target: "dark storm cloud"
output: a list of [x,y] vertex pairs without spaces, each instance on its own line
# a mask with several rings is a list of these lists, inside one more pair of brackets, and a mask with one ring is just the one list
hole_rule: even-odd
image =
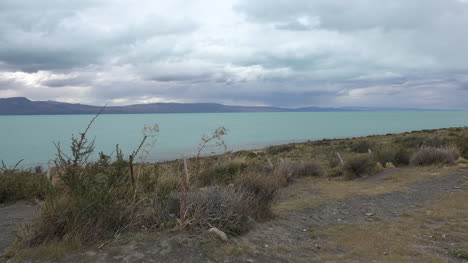
[[218,102],[232,104],[287,106],[393,106],[397,107],[466,108],[468,65],[468,2],[459,0],[404,0],[384,1],[362,0],[300,0],[256,1],[240,0],[213,1],[207,0],[141,1],[81,0],[46,0],[42,1],[4,0],[0,2],[0,97],[25,96],[35,99],[53,99],[86,103],[132,103],[166,101],[195,102]]

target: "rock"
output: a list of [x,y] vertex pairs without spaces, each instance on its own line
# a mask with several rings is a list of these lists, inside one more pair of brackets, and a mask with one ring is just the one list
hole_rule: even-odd
[[459,186],[454,186],[453,189],[461,189],[461,187]]
[[392,168],[396,168],[394,164],[392,162],[388,162],[385,164],[385,168],[392,169]]
[[221,240],[226,241],[228,240],[228,238],[226,234],[222,231],[215,227],[213,227],[209,229],[208,232],[214,234],[220,238]]
[[375,214],[370,212],[365,214],[367,216],[373,216]]

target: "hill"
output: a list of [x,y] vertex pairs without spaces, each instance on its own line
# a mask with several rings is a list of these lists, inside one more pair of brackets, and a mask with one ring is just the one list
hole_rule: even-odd
[[[122,106],[107,106],[103,114],[131,114],[154,113],[217,113],[240,112],[319,112],[342,111],[357,111],[380,110],[397,110],[395,109],[363,108],[327,108],[315,107],[293,108],[288,108],[261,106],[233,106],[214,103],[151,103],[147,104],[138,104]],[[32,101],[23,97],[14,97],[10,98],[0,98],[0,115],[49,115],[72,114],[95,114],[100,110],[101,106],[96,106],[81,104],[76,104],[52,101]],[[415,109],[405,109],[408,110],[417,110]]]

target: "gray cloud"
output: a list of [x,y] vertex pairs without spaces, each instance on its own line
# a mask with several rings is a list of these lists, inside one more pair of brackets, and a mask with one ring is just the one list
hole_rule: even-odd
[[54,99],[75,102],[99,104],[106,102],[121,104],[162,101],[201,102],[218,102],[232,104],[290,106],[372,106],[454,108],[466,108],[468,62],[468,3],[457,0],[426,0],[381,2],[368,0],[341,1],[337,0],[221,1],[199,0],[190,2],[179,0],[169,2],[145,0],[137,5],[133,1],[89,0],[82,1],[46,0],[42,1],[4,0],[0,2],[0,97],[26,96],[32,99]]

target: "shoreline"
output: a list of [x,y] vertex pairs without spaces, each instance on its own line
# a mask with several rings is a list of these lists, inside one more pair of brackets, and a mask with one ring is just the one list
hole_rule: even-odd
[[[417,133],[432,132],[462,128],[460,129],[468,128],[468,126],[455,126],[453,127],[430,129],[413,130],[404,132],[400,132],[381,134],[374,134],[358,136],[337,137],[333,138],[310,139],[306,140],[297,140],[267,144],[263,146],[243,147],[244,146],[236,147],[232,147],[234,148],[225,152],[213,153],[209,153],[201,155],[202,158],[220,156],[227,154],[245,151],[256,152],[264,152],[266,148],[273,147],[282,146],[294,144],[304,144],[317,142],[322,141],[333,141],[348,140],[370,138],[375,137],[390,136],[394,136]],[[173,162],[181,160],[185,157],[190,159],[194,157],[194,154],[190,155],[181,155],[175,158],[170,157],[154,159],[144,162],[144,164],[158,164],[162,163]],[[23,169],[31,169],[39,166],[44,169],[49,167],[48,164],[53,164],[55,159],[50,159],[49,162],[30,163],[26,162],[21,162],[20,167]],[[157,142],[155,147],[157,148]],[[96,152],[100,152],[97,149]]]

